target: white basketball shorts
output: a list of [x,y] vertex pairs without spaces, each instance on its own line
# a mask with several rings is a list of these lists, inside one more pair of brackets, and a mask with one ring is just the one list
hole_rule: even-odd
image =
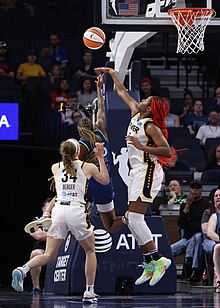
[[128,201],[135,201],[140,197],[143,202],[147,202],[152,203],[154,199],[160,190],[163,179],[163,170],[160,164],[156,164],[152,163],[145,165],[141,165],[133,169],[131,169],[130,174],[130,178],[131,180],[130,185],[128,189]]
[[71,203],[71,205],[60,205],[58,202],[52,210],[51,219],[52,217],[52,224],[48,232],[48,236],[59,239],[65,239],[69,230],[73,235],[77,241],[82,241],[89,237],[93,234],[93,226],[90,221],[89,215],[85,213],[85,206],[79,204]]

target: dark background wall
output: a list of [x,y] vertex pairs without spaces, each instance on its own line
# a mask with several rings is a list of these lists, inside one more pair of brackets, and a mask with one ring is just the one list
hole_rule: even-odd
[[29,258],[31,247],[31,242],[28,234],[24,233],[24,225],[30,221],[36,216],[40,216],[42,212],[41,207],[42,203],[46,197],[53,196],[49,189],[48,179],[51,175],[51,165],[60,159],[58,150],[45,149],[41,148],[16,147],[0,146],[1,158],[0,174],[1,216],[2,235],[1,250],[0,283],[4,286],[10,285],[11,277],[11,272],[13,268],[24,264]]

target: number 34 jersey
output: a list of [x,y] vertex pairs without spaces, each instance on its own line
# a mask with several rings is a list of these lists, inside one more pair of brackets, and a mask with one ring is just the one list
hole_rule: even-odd
[[68,201],[76,203],[81,203],[85,204],[85,198],[88,180],[82,170],[83,162],[79,160],[75,160],[77,161],[74,161],[75,172],[75,176],[72,176],[66,172],[65,168],[62,162],[59,164],[59,168],[55,176],[56,189],[57,195],[57,201],[59,201],[68,202]]

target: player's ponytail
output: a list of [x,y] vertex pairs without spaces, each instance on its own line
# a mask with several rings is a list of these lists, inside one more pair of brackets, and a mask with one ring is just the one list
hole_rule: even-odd
[[[167,141],[168,138],[168,131],[166,127],[166,118],[169,113],[169,105],[168,101],[164,98],[156,96],[152,96],[150,104],[151,110],[151,116],[153,120],[153,121],[161,130]],[[171,151],[171,156],[170,158],[162,157],[158,157],[158,162],[163,166],[169,166],[169,164],[172,160],[176,159],[176,151],[172,146]]]
[[78,154],[79,150],[79,144],[77,140],[73,139],[69,139],[61,143],[60,148],[60,154],[62,155],[62,159],[66,172],[72,176],[76,176],[76,173],[74,165],[74,160]]
[[[93,148],[95,147],[95,143],[97,142],[101,143],[102,141],[100,137],[93,133],[93,126],[91,121],[89,118],[85,117],[86,118],[81,119],[77,125],[77,128],[80,136],[89,142],[90,142]],[[98,164],[98,159],[94,152],[92,151],[90,154],[85,157],[84,161],[90,163]]]

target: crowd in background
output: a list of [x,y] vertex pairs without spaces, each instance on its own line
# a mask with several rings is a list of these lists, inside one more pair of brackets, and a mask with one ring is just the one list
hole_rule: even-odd
[[[22,99],[26,102],[20,107],[25,109],[21,119],[24,123],[23,129],[31,130],[34,125],[33,120],[34,109],[33,104],[34,96],[30,89],[29,84],[30,77],[45,79],[47,84],[46,88],[49,99],[51,114],[57,114],[61,125],[71,127],[71,136],[78,139],[77,124],[85,116],[92,117],[92,104],[97,97],[95,81],[97,75],[94,69],[96,65],[93,52],[82,47],[80,51],[80,61],[74,66],[71,58],[75,56],[70,53],[62,43],[62,38],[55,32],[50,32],[48,36],[48,45],[42,45],[39,50],[34,49],[26,50],[26,59],[14,66],[11,60],[13,55],[8,46],[7,37],[0,34],[0,79],[6,77],[13,79],[14,84],[22,89]],[[169,191],[167,202],[168,206],[175,204],[180,204],[180,215],[178,225],[182,231],[180,242],[173,244],[172,249],[174,257],[185,252],[185,264],[190,267],[190,273],[186,276],[192,281],[197,281],[201,279],[201,270],[199,266],[204,240],[212,240],[213,246],[206,251],[218,256],[219,229],[213,230],[216,226],[212,225],[204,229],[204,225],[209,223],[203,216],[206,212],[206,218],[211,216],[214,207],[218,214],[219,208],[219,195],[215,192],[210,198],[210,204],[202,199],[202,183],[198,181],[191,182],[189,195],[185,196],[181,189],[181,183],[174,178],[168,185]],[[206,159],[203,171],[210,170],[220,171],[220,84],[215,85],[215,97],[207,99],[195,98],[191,90],[186,88],[180,101],[181,108],[172,104],[172,99],[168,98],[171,109],[166,121],[167,128],[186,128],[191,137],[199,140],[201,151],[205,151],[206,139],[216,139],[216,143],[206,155]],[[38,8],[35,1],[18,1],[14,0],[8,1],[1,0],[0,15],[3,19],[10,15],[13,10],[21,10],[33,17]],[[153,87],[151,75],[144,75],[140,81],[140,100],[153,95],[160,95],[159,91]],[[178,154],[174,163],[169,169],[174,170],[190,171],[193,166],[190,161],[181,160],[181,155]],[[218,270],[217,256],[215,257],[215,265]],[[48,1],[49,5],[53,5],[53,1]],[[219,172],[218,177],[215,182],[219,182]],[[217,237],[213,236],[213,232],[217,234]]]

